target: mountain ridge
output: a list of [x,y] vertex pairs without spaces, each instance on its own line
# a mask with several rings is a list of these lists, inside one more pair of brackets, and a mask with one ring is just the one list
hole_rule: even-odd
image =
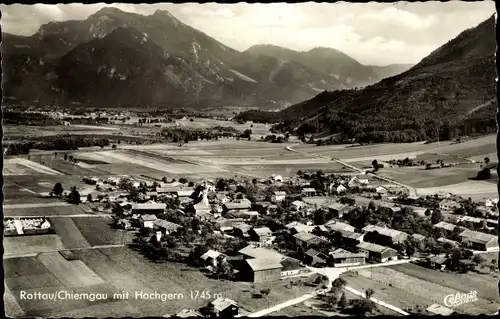
[[[170,55],[182,59],[189,67],[179,69],[179,77],[188,77],[192,74],[197,74],[204,78],[207,88],[199,87],[195,93],[188,90],[185,97],[177,100],[187,104],[201,105],[199,92],[215,91],[213,98],[203,94],[208,99],[206,104],[238,103],[242,105],[257,105],[269,103],[279,103],[292,104],[312,97],[319,92],[326,89],[334,90],[349,87],[345,80],[349,77],[349,66],[345,71],[347,75],[336,77],[324,72],[321,65],[312,65],[303,61],[283,62],[274,58],[263,64],[264,56],[256,59],[245,53],[229,47],[202,32],[183,23],[167,11],[158,10],[149,15],[140,15],[123,11],[112,7],[105,7],[94,13],[84,20],[72,20],[48,23],[41,26],[36,33],[28,37],[3,34],[2,51],[5,74],[4,81],[6,95],[19,102],[32,103],[72,103],[60,96],[70,97],[69,91],[74,90],[68,84],[54,79],[65,74],[61,68],[49,70],[53,66],[60,65],[66,54],[79,47],[96,39],[102,39],[118,28],[132,28],[157,45]],[[97,100],[98,93],[94,99],[90,94],[83,103],[101,105],[103,101]],[[102,66],[90,64],[88,68],[96,72]],[[193,86],[204,86],[196,75]],[[336,54],[354,60],[337,50],[329,49]],[[86,71],[78,69],[83,73],[74,75],[81,78],[88,75]],[[170,90],[170,81],[166,79],[165,90]],[[110,97],[121,93],[109,91]],[[163,58],[159,52],[153,60]],[[135,92],[139,95],[148,95],[146,92]],[[251,79],[255,77],[260,77],[259,82]],[[256,70],[261,70],[262,74],[256,75]],[[109,83],[102,87],[114,87]],[[360,63],[352,62],[355,68]],[[134,50],[130,46],[123,50]],[[168,100],[161,103],[169,105]],[[40,83],[48,80],[49,76],[49,83]],[[216,83],[214,88],[211,82]]]

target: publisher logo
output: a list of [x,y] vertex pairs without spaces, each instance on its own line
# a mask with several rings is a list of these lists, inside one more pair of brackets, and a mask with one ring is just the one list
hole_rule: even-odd
[[466,303],[474,302],[478,300],[477,295],[477,291],[470,291],[470,292],[466,294],[464,293],[460,293],[447,295],[444,299],[444,302],[445,306],[450,307],[457,307],[463,304],[468,304]]

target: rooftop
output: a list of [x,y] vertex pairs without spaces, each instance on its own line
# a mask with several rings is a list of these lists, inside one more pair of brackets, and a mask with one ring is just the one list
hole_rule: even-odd
[[494,240],[497,241],[498,237],[493,235],[475,231],[468,230],[464,230],[460,235],[461,237],[465,237],[471,241],[478,243],[486,244]]
[[449,231],[453,231],[458,226],[447,222],[441,221],[433,226],[433,227],[445,229]]
[[272,258],[257,258],[255,259],[247,259],[246,261],[252,269],[252,270],[257,271],[272,269],[283,268],[283,266],[279,260]]
[[295,233],[294,237],[301,240],[306,242],[312,240],[319,236],[314,235],[310,233],[304,232],[300,232],[296,234]]
[[141,215],[140,218],[144,221],[153,221],[157,220],[157,217],[155,215],[147,214],[143,214],[145,215]]
[[162,203],[153,204],[147,203],[134,203],[136,204],[132,204],[132,209],[135,210],[165,210],[166,208],[166,204]]
[[[164,228],[167,230],[174,231],[181,227],[180,225],[162,219],[154,219],[154,225],[159,227]],[[154,217],[156,218],[156,216]]]
[[267,227],[261,227],[257,228],[253,228],[253,230],[256,234],[260,236],[265,235],[271,235],[272,233],[272,231]]
[[385,227],[382,227],[374,225],[369,225],[365,227],[364,226],[363,231],[367,232],[376,231],[380,234],[383,235],[390,237],[395,237],[402,234],[407,234],[405,233],[400,231]]
[[252,258],[261,259],[269,259],[278,260],[278,261],[283,259],[284,255],[283,255],[276,251],[262,247],[255,247],[252,245],[248,245],[248,246],[244,248],[239,251],[240,254],[245,255]]
[[217,311],[222,311],[230,307],[231,306],[238,306],[238,304],[234,301],[230,299],[226,298],[218,298],[214,300],[211,303]]
[[389,249],[393,250],[391,248],[375,244],[366,242],[361,242],[356,246],[357,248],[367,250],[373,252],[382,253]]
[[355,231],[355,227],[352,226],[346,223],[340,222],[333,220],[334,221],[330,221],[323,225],[329,229],[334,230],[341,230],[353,232]]
[[429,306],[426,310],[431,313],[437,315],[447,316],[452,315],[455,311],[452,309],[446,307],[439,304],[434,304],[430,306]]

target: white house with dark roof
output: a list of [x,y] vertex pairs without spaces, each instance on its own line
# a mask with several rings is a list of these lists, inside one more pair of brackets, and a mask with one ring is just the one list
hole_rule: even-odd
[[144,228],[154,228],[154,221],[158,219],[155,215],[149,214],[143,214],[145,215],[141,215],[138,219],[139,222],[141,227]]
[[286,192],[282,191],[275,191],[272,196],[272,202],[277,203],[282,202],[286,197]]

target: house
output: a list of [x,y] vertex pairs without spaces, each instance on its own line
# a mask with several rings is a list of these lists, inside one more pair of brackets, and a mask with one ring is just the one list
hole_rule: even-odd
[[211,213],[212,209],[212,208],[209,204],[202,202],[200,202],[192,206],[194,210],[196,215],[203,215],[209,213]]
[[469,216],[462,216],[457,219],[458,222],[469,222],[475,224],[481,224],[483,221],[483,219],[475,217]]
[[145,215],[141,215],[138,220],[141,227],[142,228],[154,228],[154,221],[158,219],[157,218],[155,215],[147,214],[143,214]]
[[284,257],[280,262],[282,266],[281,273],[281,277],[285,277],[297,275],[300,273],[303,268],[301,261],[291,257]]
[[347,192],[347,188],[343,185],[340,185],[336,187],[335,190],[337,194],[345,194]]
[[328,264],[329,257],[326,255],[312,248],[307,250],[304,254],[304,261],[308,264],[314,267],[323,266],[327,266]]
[[392,211],[394,213],[401,211],[401,207],[395,206],[395,204],[391,203],[383,202],[379,204],[379,208],[384,208],[384,209]]
[[226,195],[222,193],[219,193],[215,195],[215,198],[218,203],[222,205],[225,204],[230,201],[230,198],[226,196]]
[[188,190],[178,190],[176,194],[177,196],[180,200],[190,198],[194,192],[195,191],[190,189]]
[[246,259],[246,266],[243,267],[241,273],[248,281],[256,283],[270,282],[279,280],[281,277],[281,272],[283,267],[279,259],[269,258],[257,258],[253,259]]
[[164,213],[164,212],[166,208],[166,204],[162,203],[153,204],[143,203],[134,203],[136,204],[132,204],[132,213],[135,214],[155,214]]
[[361,242],[363,242],[365,234],[354,232],[347,231],[343,230],[339,230],[339,233],[340,231],[342,237],[342,241],[345,247],[351,250],[356,250],[356,246]]
[[167,235],[176,232],[179,228],[183,227],[179,225],[162,219],[155,219],[153,222],[153,226],[155,230],[161,231],[163,234]]
[[359,252],[363,253],[367,255],[369,260],[372,260],[382,262],[386,262],[390,260],[397,260],[398,256],[397,251],[391,248],[371,243],[361,242],[356,247],[358,248]]
[[453,210],[463,207],[459,203],[453,200],[448,199],[444,199],[439,203],[439,207],[441,211],[455,211]]
[[330,231],[340,231],[355,232],[355,227],[352,226],[346,223],[341,222],[334,220],[332,220],[322,225]]
[[384,195],[388,193],[387,189],[386,188],[382,186],[377,186],[379,187],[376,187],[375,191],[379,194]]
[[364,253],[352,253],[348,252],[346,253],[330,253],[330,256],[334,267],[342,267],[355,266],[364,265],[366,260],[367,255]]
[[214,300],[210,303],[213,307],[216,316],[218,317],[227,318],[231,318],[237,316],[239,311],[240,306],[234,301],[230,299],[221,297]]
[[176,195],[178,191],[182,190],[178,187],[168,186],[164,187],[158,187],[156,188],[156,192],[159,194],[165,194]]
[[238,237],[242,238],[246,238],[250,236],[249,233],[249,232],[252,228],[253,227],[243,222],[239,222],[239,223],[233,225],[233,234]]
[[350,211],[350,207],[348,205],[342,204],[337,202],[332,204],[327,207],[330,213],[334,216],[338,218],[342,218],[344,215]]
[[298,223],[298,224],[291,228],[290,230],[290,234],[294,235],[301,232],[311,233],[315,228],[315,226],[311,226],[300,223]]
[[273,175],[272,178],[273,181],[276,182],[283,182],[284,179],[283,178],[281,175]]
[[293,236],[295,238],[296,244],[299,247],[306,249],[310,248],[313,245],[318,245],[330,243],[327,239],[314,235],[310,233],[302,232],[298,233]]
[[246,220],[249,220],[256,217],[258,217],[261,215],[256,211],[233,211],[235,212],[230,212],[230,213],[239,218],[242,218]]
[[306,205],[304,202],[297,200],[291,203],[291,209],[295,211],[299,211],[303,209]]
[[267,227],[261,227],[257,228],[253,228],[249,231],[250,239],[254,241],[260,242],[262,243],[270,241],[270,240],[272,236],[272,231]]
[[496,236],[480,232],[468,230],[464,230],[460,235],[462,243],[471,248],[475,250],[487,251],[494,250],[499,248],[498,237]]
[[306,225],[298,221],[294,221],[292,222],[291,222],[285,225],[285,229],[286,228],[290,230],[296,226],[301,225]]
[[286,192],[282,191],[275,191],[272,196],[272,202],[277,203],[282,202],[286,197]]
[[381,243],[388,244],[397,244],[402,243],[407,240],[409,236],[407,233],[396,230],[386,227],[381,227],[373,225],[367,225],[362,230],[366,233],[375,231],[379,234],[378,239]]
[[182,318],[199,317],[203,317],[203,315],[197,311],[196,310],[188,309],[184,309],[175,315],[175,317]]
[[213,250],[209,250],[203,254],[200,258],[205,266],[217,267],[217,265],[218,261],[221,256],[225,256],[223,254],[217,251]]
[[497,227],[498,225],[498,220],[490,219],[486,219],[486,226],[491,227]]
[[426,262],[429,267],[433,269],[438,269],[442,271],[446,268],[447,260],[448,259],[444,256],[434,256],[427,259]]
[[154,191],[155,192],[146,192],[146,194],[145,194],[148,199],[156,199],[158,197],[158,193]]
[[282,260],[285,256],[276,251],[268,248],[261,247],[257,247],[253,245],[249,245],[237,252],[239,253],[239,254],[244,256],[245,259],[269,259]]
[[443,306],[439,304],[433,304],[427,308],[426,307],[426,311],[431,315],[440,316],[449,316],[457,314],[458,313],[454,310],[447,307]]
[[451,235],[455,230],[457,228],[462,228],[462,227],[446,222],[442,221],[432,226],[435,228],[441,229],[447,236]]
[[418,242],[423,242],[421,241],[425,240],[426,237],[424,235],[418,234],[414,233],[416,234],[412,234],[411,236],[414,240]]
[[494,199],[490,199],[486,200],[485,206],[488,207],[493,207],[497,206],[498,200],[498,198]]
[[246,199],[242,199],[238,200],[233,200],[235,201],[225,203],[223,206],[224,211],[239,210],[239,211],[244,210],[248,210],[250,209],[252,204],[250,200]]
[[302,196],[315,196],[317,191],[315,190],[317,189],[311,188],[303,188],[301,192]]
[[126,219],[120,219],[119,221],[118,219],[117,225],[121,228],[125,230],[132,228],[132,225],[130,221]]

